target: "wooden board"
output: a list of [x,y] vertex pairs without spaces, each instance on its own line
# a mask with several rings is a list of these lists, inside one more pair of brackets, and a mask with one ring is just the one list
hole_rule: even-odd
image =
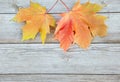
[[[39,43],[41,42],[39,34],[36,39],[37,40],[33,40],[24,42],[21,41],[22,36],[22,32],[21,29],[23,25],[24,24],[19,23],[21,24],[16,23],[12,21],[9,21],[16,15],[14,14],[0,14],[0,26],[1,24],[0,29],[0,36],[1,34],[0,39],[0,43]],[[119,44],[120,40],[120,36],[119,38],[120,32],[120,26],[119,28],[120,20],[119,22],[120,14],[118,13],[111,13],[107,14],[101,14],[104,15],[108,17],[108,21],[107,19],[106,23],[108,26],[108,34],[107,36],[103,38],[99,38],[97,37],[94,41],[94,43],[99,43],[104,42],[104,43],[108,42],[106,43],[110,42],[108,43],[112,42],[116,43],[117,41]],[[52,33],[48,35],[47,42],[47,43],[54,42],[58,42],[52,38],[54,38],[53,36],[54,30],[52,30]],[[58,21],[60,18],[59,14],[52,14]],[[115,23],[117,22],[118,24]]]
[[[0,0],[0,10],[3,10],[1,11],[0,12],[1,13],[16,13],[16,12],[19,6],[20,7],[28,7],[29,5],[29,1],[31,0]],[[118,7],[120,7],[119,3],[120,5],[120,0],[91,0],[91,2],[100,4],[105,5],[107,6],[100,12],[120,12],[120,8]],[[54,4],[56,0],[49,0],[49,2],[48,4],[48,0],[33,0],[36,2],[42,3],[40,4],[47,7],[48,10],[53,4]],[[59,2],[57,5],[50,13],[59,13],[67,11],[66,10],[64,6]],[[69,0],[63,0],[69,8],[73,8],[72,7],[77,0],[71,0],[73,1]],[[81,3],[84,3],[89,0],[81,0]]]
[[0,82],[119,82],[120,80],[120,75],[0,75]]
[[88,50],[83,50],[79,48],[76,46],[71,47],[69,51],[65,53],[62,49],[60,49],[58,44],[44,44],[46,45],[38,44],[1,44],[0,47],[0,74],[20,73],[54,73],[52,74],[57,73],[57,74],[61,73],[66,74],[64,73],[77,74],[120,74],[120,63],[118,63],[120,59],[120,44],[92,44]]
[[[108,21],[107,19],[106,23],[108,26],[108,34],[106,37],[102,38],[96,37],[91,45],[88,49],[89,50],[84,50],[75,45],[76,46],[71,46],[69,51],[68,52],[64,52],[59,46],[58,42],[53,39],[53,35],[54,29],[50,30],[53,32],[48,36],[48,38],[45,45],[42,45],[38,34],[37,38],[35,40],[31,40],[23,42],[21,40],[22,35],[21,28],[24,24],[19,24],[12,21],[9,21],[13,18],[20,7],[28,7],[29,5],[29,1],[31,0],[0,0],[0,82],[120,82],[120,36],[119,38],[120,32],[120,0],[90,0],[92,2],[101,4],[105,6],[102,11],[98,13],[108,17]],[[66,10],[64,6],[59,2],[55,7],[56,8],[52,9],[50,13],[58,20],[60,19],[59,13],[65,12]],[[41,3],[41,5],[46,6],[48,10],[52,5],[53,5],[56,0],[44,0],[33,0],[33,1]],[[72,7],[77,0],[63,0],[69,8],[73,8]],[[81,0],[81,3],[84,3],[89,0],[82,0]]]

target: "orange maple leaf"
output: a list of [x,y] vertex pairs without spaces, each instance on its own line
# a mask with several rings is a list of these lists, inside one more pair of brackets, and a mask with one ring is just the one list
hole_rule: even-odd
[[73,7],[72,10],[66,13],[61,14],[62,17],[58,23],[58,25],[55,32],[55,39],[59,40],[60,42],[60,47],[64,49],[65,51],[69,48],[71,44],[75,43],[79,45],[81,48],[85,48],[86,49],[90,44],[92,40],[95,36],[105,36],[107,32],[107,27],[104,22],[105,22],[106,17],[105,16],[97,15],[96,12],[100,11],[102,8],[102,6],[88,2],[84,4],[81,5],[79,0]]
[[35,3],[31,1],[30,3],[30,7],[26,8],[20,8],[18,13],[17,14],[14,18],[13,20],[17,22],[26,22],[25,27],[24,25],[22,29],[23,33],[23,40],[25,40],[34,39],[37,34],[40,33],[42,41],[42,43],[44,43],[46,39],[46,36],[49,32],[50,34],[50,26],[55,27],[55,19],[51,15],[46,13],[46,8],[37,3]]

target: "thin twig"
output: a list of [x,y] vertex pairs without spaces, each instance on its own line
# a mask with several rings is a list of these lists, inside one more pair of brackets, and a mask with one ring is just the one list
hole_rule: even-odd
[[63,2],[65,1],[60,0],[63,5],[64,5],[68,12],[69,11],[70,11],[69,7]]
[[60,0],[57,0],[53,5],[47,12],[48,13],[53,9],[58,2]]

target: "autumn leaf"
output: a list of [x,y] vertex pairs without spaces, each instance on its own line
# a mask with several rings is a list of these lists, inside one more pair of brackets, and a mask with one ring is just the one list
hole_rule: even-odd
[[79,45],[82,48],[87,49],[90,44],[92,40],[95,36],[105,36],[107,33],[107,27],[104,22],[105,22],[106,18],[105,16],[99,15],[96,13],[102,9],[102,6],[97,4],[95,4],[88,2],[84,4],[80,4],[80,1],[78,0],[78,1],[73,7],[71,11],[61,14],[62,18],[59,20],[58,25],[55,32],[55,39],[59,40],[60,42],[60,47],[64,49],[64,51],[68,50],[68,49],[71,45],[71,44],[75,43]]
[[19,22],[25,22],[25,24],[22,28],[23,34],[23,39],[22,37],[23,42],[25,40],[34,39],[38,33],[40,33],[42,41],[42,43],[45,43],[46,37],[46,35],[50,33],[50,26],[55,27],[55,20],[52,15],[45,13],[47,12],[45,7],[44,7],[37,3],[35,3],[31,1],[30,3],[30,7],[26,8],[20,8],[17,14],[13,19],[14,21]]

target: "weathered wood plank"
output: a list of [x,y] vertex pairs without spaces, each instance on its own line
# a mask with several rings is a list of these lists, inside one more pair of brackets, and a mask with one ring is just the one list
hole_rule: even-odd
[[120,82],[120,75],[0,75],[0,82]]
[[[14,16],[16,14],[0,14],[0,43],[22,43],[21,40],[22,35],[21,30],[21,26],[22,28],[23,24],[19,24],[12,21],[10,21]],[[107,26],[108,24],[108,34],[107,36],[103,38],[99,38],[97,37],[94,41],[94,43],[105,42],[105,43],[107,42],[111,43],[109,42],[118,42],[119,44],[120,40],[120,36],[119,38],[120,32],[120,24],[119,26],[120,22],[119,20],[120,18],[120,14],[118,13],[111,13],[113,14],[105,13],[107,14],[102,14],[104,15],[108,17],[109,17],[107,21],[106,22]],[[47,42],[57,42],[53,39],[53,35],[54,31],[51,31],[53,32],[49,35],[48,36]],[[35,39],[37,40],[25,41],[28,43],[35,43],[39,42],[37,43],[41,42],[39,36]],[[60,17],[58,14],[53,14],[54,16],[57,20],[61,18]]]
[[58,73],[69,74],[67,73],[74,74],[120,74],[120,62],[119,64],[120,58],[120,44],[92,44],[89,48],[88,50],[83,50],[79,48],[76,46],[71,47],[69,51],[65,53],[62,49],[60,49],[58,44],[44,44],[46,45],[38,44],[1,44],[0,47],[0,74],[22,73]]
[[[17,6],[20,7],[25,7],[29,6],[29,1],[31,0],[0,0],[0,11],[1,9],[0,13],[16,13]],[[120,7],[119,3],[120,5],[120,0],[91,0],[91,2],[96,3],[102,4],[107,6],[100,12],[120,12],[120,8],[118,7]],[[49,0],[49,3],[48,0],[35,0],[33,1],[38,2],[42,4],[42,5],[47,7],[47,9],[48,9],[54,4],[56,0]],[[67,11],[66,10],[64,7],[61,3],[58,3],[56,7],[50,12],[53,13],[59,13]],[[77,0],[72,0],[72,3],[71,0],[63,0],[67,5],[70,9]],[[84,3],[89,0],[81,0],[82,3]],[[18,6],[15,5],[16,3],[17,5]]]

